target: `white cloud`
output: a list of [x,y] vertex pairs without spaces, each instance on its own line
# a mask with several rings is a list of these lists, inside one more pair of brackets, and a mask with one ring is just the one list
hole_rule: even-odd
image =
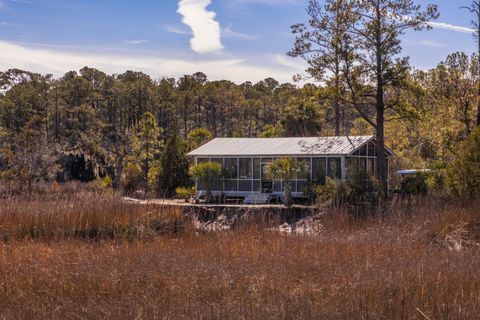
[[[243,33],[235,31],[232,29],[232,25],[231,24],[225,28],[221,30],[221,34],[222,38],[232,38],[244,40],[256,40],[260,38],[259,36],[251,34]],[[170,33],[181,35],[187,35],[191,36],[192,32],[188,30],[176,26],[168,25],[164,27],[163,26],[163,30]]]
[[234,38],[244,40],[256,40],[260,38],[259,36],[250,34],[242,33],[232,30],[231,24],[224,29],[222,31],[222,36],[228,38]]
[[420,44],[427,46],[434,47],[445,47],[445,45],[441,43],[437,42],[433,40],[424,40],[420,41]]
[[466,33],[474,33],[475,31],[474,29],[462,26],[454,25],[446,23],[440,22],[429,22],[429,25],[434,28],[443,29],[459,32]]
[[189,31],[179,27],[168,25],[164,27],[163,26],[163,30],[170,33],[182,35],[192,35],[191,31]]
[[288,57],[289,56],[279,55],[281,54],[277,54],[273,55],[273,61],[279,65],[283,66],[292,70],[296,72],[296,73],[300,73],[304,72],[308,68],[307,67],[306,63],[302,60]]
[[126,40],[125,43],[137,45],[138,44],[144,44],[149,42],[148,40],[142,39],[136,39],[134,40]]
[[85,66],[94,67],[111,74],[123,73],[127,70],[135,70],[142,71],[156,78],[167,77],[179,77],[185,74],[191,74],[198,71],[204,71],[212,81],[224,79],[240,83],[247,81],[256,82],[268,77],[273,77],[282,82],[291,82],[293,75],[302,69],[301,65],[297,65],[288,58],[286,64],[281,55],[254,58],[259,64],[253,64],[242,58],[214,59],[181,59],[155,56],[119,54],[82,52],[75,48],[62,48],[61,46],[37,48],[0,41],[0,71],[12,68],[18,68],[40,73],[51,73],[57,76],[62,76],[66,71],[78,70]]
[[211,0],[179,0],[179,7],[177,12],[183,16],[182,22],[191,28],[193,35],[192,39],[190,41],[190,45],[192,50],[198,53],[207,53],[220,51],[223,47],[221,43],[221,35],[220,26],[218,22],[214,20],[216,13],[212,11],[208,11],[207,7],[211,4]]

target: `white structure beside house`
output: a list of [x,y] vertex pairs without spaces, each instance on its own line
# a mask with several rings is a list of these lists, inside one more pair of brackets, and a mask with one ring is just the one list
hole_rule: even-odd
[[[310,137],[288,138],[216,138],[188,154],[194,158],[196,164],[209,161],[220,163],[223,169],[222,177],[213,183],[213,196],[240,200],[246,203],[266,203],[273,199],[280,199],[283,195],[283,180],[269,180],[266,176],[266,167],[274,160],[279,158],[290,157],[305,163],[307,173],[290,182],[293,198],[305,198],[305,188],[309,183],[318,184],[324,184],[327,177],[344,181],[352,180],[359,172],[367,176],[376,176],[377,156],[377,147],[374,136],[342,136],[340,137]],[[197,199],[206,195],[206,188],[197,182],[196,197]],[[395,154],[389,149],[385,148],[387,158]]]

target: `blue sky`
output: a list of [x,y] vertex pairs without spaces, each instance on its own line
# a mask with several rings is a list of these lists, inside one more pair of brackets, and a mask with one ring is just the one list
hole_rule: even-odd
[[[304,66],[300,60],[290,59],[285,55],[294,41],[289,28],[292,23],[307,21],[305,9],[308,0],[140,0],[134,1],[110,0],[0,0],[0,70],[11,68],[22,68],[43,73],[52,73],[58,77],[70,70],[77,70],[86,65],[98,68],[110,73],[119,73],[128,70],[143,71],[155,77],[175,77],[200,71],[205,72],[211,80],[228,79],[239,83],[247,80],[256,81],[272,76],[283,82],[291,81],[293,75],[303,70]],[[425,69],[435,66],[450,53],[456,51],[475,52],[475,43],[470,31],[470,13],[459,8],[470,0],[452,0],[430,1],[420,0],[420,4],[434,3],[438,4],[441,15],[431,32],[410,32],[403,37],[403,54],[411,57],[411,62],[416,68]]]

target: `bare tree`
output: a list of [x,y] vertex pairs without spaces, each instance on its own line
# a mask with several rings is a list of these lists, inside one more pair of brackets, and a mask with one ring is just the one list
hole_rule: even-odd
[[48,145],[46,137],[28,128],[22,131],[18,136],[13,139],[11,146],[11,150],[8,161],[8,167],[13,177],[22,184],[22,188],[26,184],[29,195],[32,193],[35,182],[43,180],[49,180],[53,178],[58,168],[56,164],[57,157],[54,152],[54,148]]

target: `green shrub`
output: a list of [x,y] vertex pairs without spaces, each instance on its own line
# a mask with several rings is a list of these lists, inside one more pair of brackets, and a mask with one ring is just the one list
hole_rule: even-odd
[[442,191],[445,190],[447,178],[447,171],[444,169],[438,169],[428,174],[426,183],[427,183],[428,190]]
[[109,176],[107,175],[101,179],[100,182],[100,186],[103,188],[107,189],[112,188],[113,182],[112,178]]
[[195,193],[195,187],[187,188],[189,187],[179,187],[175,189],[176,197],[176,198],[180,199],[184,199],[186,201],[193,197]]
[[427,179],[429,175],[425,173],[421,173],[417,173],[417,174],[403,178],[401,185],[401,193],[405,195],[426,195],[428,190]]
[[346,205],[350,196],[353,191],[349,183],[343,182],[339,180],[335,180],[327,177],[324,185],[319,185],[315,187],[316,199],[321,203],[328,206],[340,207]]
[[470,198],[473,198],[480,195],[480,128],[477,128],[470,134],[464,142],[459,145],[457,152],[457,159],[451,164],[447,170],[447,174],[448,180],[447,184],[452,193],[458,196],[462,196]]
[[124,175],[122,179],[122,183],[125,193],[130,194],[134,192],[140,188],[142,184],[142,172],[140,166],[136,163],[131,163],[127,164],[124,171]]
[[314,187],[315,197],[321,203],[328,206],[339,207],[363,204],[374,204],[377,200],[380,189],[380,185],[377,179],[373,176],[369,176],[364,173],[359,172],[352,177],[352,180],[344,182],[339,180],[335,180],[327,177],[324,185],[319,185]]
[[[103,191],[101,192],[108,191],[112,191],[113,181],[110,176],[106,176],[100,179],[95,180],[89,183],[89,187],[96,191]],[[54,184],[52,189],[59,189],[58,184]]]

